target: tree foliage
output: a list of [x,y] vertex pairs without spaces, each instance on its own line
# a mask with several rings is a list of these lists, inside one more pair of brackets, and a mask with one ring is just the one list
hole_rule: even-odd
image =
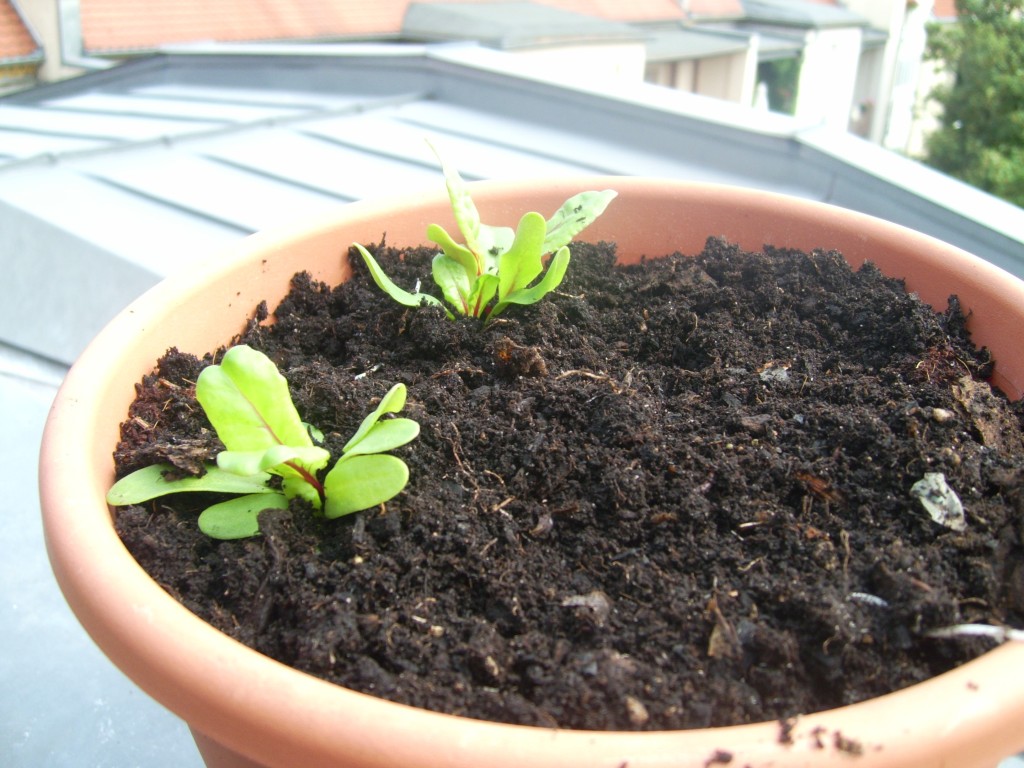
[[1024,0],[957,0],[958,22],[934,26],[930,29],[928,53],[930,58],[944,62],[953,76],[949,82],[935,89],[931,95],[942,107],[941,127],[926,140],[926,159],[929,164],[970,184],[1024,207]]

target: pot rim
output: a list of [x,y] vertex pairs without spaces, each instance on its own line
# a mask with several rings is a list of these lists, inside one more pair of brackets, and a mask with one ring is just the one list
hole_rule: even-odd
[[[269,257],[302,232],[328,232],[346,222],[394,216],[396,211],[447,208],[447,196],[439,192],[347,204],[333,214],[243,239],[201,275],[181,273],[161,282],[120,313],[94,340],[71,369],[54,402],[45,428],[40,463],[40,488],[46,543],[57,580],[82,624],[105,653],[144,690],[207,736],[255,759],[280,759],[306,765],[325,764],[323,756],[357,765],[452,765],[461,757],[484,755],[493,766],[565,766],[555,746],[589,765],[704,765],[717,749],[730,752],[741,765],[778,761],[783,753],[796,764],[829,765],[851,757],[833,745],[838,733],[897,766],[925,761],[934,740],[945,737],[944,755],[993,762],[1023,746],[1014,735],[1024,714],[1024,688],[1013,689],[1007,668],[1024,669],[1024,644],[1006,644],[957,669],[901,691],[858,704],[798,717],[788,745],[781,745],[778,721],[699,730],[646,732],[594,732],[505,725],[432,712],[389,702],[330,684],[265,657],[206,624],[171,597],[138,566],[115,533],[103,498],[113,472],[83,458],[91,446],[83,443],[101,427],[94,406],[118,386],[116,360],[126,353],[122,338],[146,337],[161,320],[160,301],[178,302],[186,291],[226,279],[255,257],[266,276],[281,268]],[[614,187],[620,194],[655,199],[666,190],[673,202],[730,204],[740,217],[752,211],[785,211],[798,218],[824,214],[828,223],[817,239],[842,240],[835,246],[855,264],[869,258],[878,239],[899,238],[904,261],[936,253],[950,270],[950,281],[984,297],[993,281],[1010,280],[1012,302],[1024,308],[1024,284],[999,268],[935,239],[868,216],[818,202],[728,186],[624,177],[579,177],[567,179],[476,182],[471,188],[480,209],[521,211],[521,205],[501,203],[502,194],[517,200],[543,193],[564,199],[579,189]],[[754,250],[772,241],[809,250],[816,245],[793,241],[807,236],[782,218],[777,233],[764,228],[762,244],[739,243]],[[603,239],[615,239],[628,223],[614,217],[594,231]],[[1016,396],[1024,389],[1024,373],[1001,383]],[[640,235],[639,252],[659,255],[652,236]],[[916,288],[930,304],[946,300],[930,286]],[[239,291],[239,308],[260,290],[258,282]],[[203,683],[217,678],[243,681],[231,687]],[[253,736],[281,738],[283,746],[269,746]],[[660,226],[679,226],[674,215],[653,222]],[[908,714],[925,711],[930,718],[912,723]],[[299,745],[294,736],[301,730],[309,739]],[[116,603],[106,597],[116,588],[121,595]],[[983,748],[974,740],[980,732],[987,741]],[[202,324],[202,316],[182,321]],[[160,645],[170,635],[175,643]]]

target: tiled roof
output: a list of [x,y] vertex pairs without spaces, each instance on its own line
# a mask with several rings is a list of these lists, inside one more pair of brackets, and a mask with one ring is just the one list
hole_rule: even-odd
[[794,2],[790,0],[742,0],[746,20],[767,24],[815,29],[834,27],[865,26],[869,23],[865,18],[843,6],[835,5],[830,2]]
[[[147,0],[146,4],[132,0],[80,0],[82,34],[85,51],[91,53],[153,49],[163,44],[202,41],[236,42],[240,41],[311,40],[397,35],[411,0],[222,0],[212,3],[201,0]],[[675,0],[633,0],[627,3],[616,0],[536,0],[539,4],[616,21],[645,21],[683,18],[683,13]],[[470,0],[445,0],[464,3]],[[738,0],[726,0],[730,6]]]
[[41,51],[31,33],[10,0],[0,0],[0,64],[12,62],[21,62],[35,58],[41,58]]
[[84,49],[88,52],[152,49],[162,44],[213,40],[223,42],[313,39],[379,34],[399,29],[406,2],[379,2],[375,0],[348,0],[344,2],[329,0],[222,0],[212,3],[201,0],[149,0],[145,4],[128,0],[82,0],[80,13]]
[[410,40],[427,41],[472,40],[491,47],[507,50],[522,49],[557,43],[614,42],[641,42],[645,39],[636,26],[521,0],[510,2],[480,3],[412,3],[403,21],[402,38]]
[[939,19],[956,19],[958,16],[955,0],[935,0],[933,11],[933,15]]
[[735,18],[743,15],[743,8],[740,0],[690,0],[687,4],[689,14],[696,18]]
[[[658,21],[683,18],[684,14],[676,0],[631,0],[627,2],[620,0],[535,0],[536,2],[565,10],[610,20],[627,22]],[[725,0],[730,4],[732,0]]]

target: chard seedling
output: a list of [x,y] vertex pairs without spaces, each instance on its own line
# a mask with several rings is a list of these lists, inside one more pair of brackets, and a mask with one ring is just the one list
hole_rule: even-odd
[[[286,509],[293,498],[303,498],[330,520],[375,506],[394,497],[406,486],[409,471],[403,460],[386,453],[413,440],[419,433],[419,423],[407,418],[382,418],[404,408],[406,387],[396,383],[342,449],[342,455],[321,482],[318,473],[327,466],[331,454],[312,440],[323,441],[321,432],[302,422],[290,396],[287,381],[267,356],[243,344],[230,348],[220,364],[206,367],[196,381],[196,397],[225,448],[202,476],[168,479],[174,468],[164,464],[145,467],[117,481],[107,494],[107,503],[116,506],[141,503],[171,493],[203,491],[244,495],[207,507],[199,517],[200,530],[217,539],[245,538],[259,533],[258,514],[268,508]],[[271,484],[275,475],[280,478],[279,488]]]
[[[448,164],[435,149],[442,167],[454,218],[465,242],[460,244],[440,225],[432,224],[427,227],[427,238],[441,247],[432,264],[432,276],[446,301],[459,314],[490,321],[512,304],[533,304],[558,287],[564,278],[570,259],[568,243],[600,215],[617,193],[612,190],[583,192],[570,198],[547,220],[538,212],[529,212],[523,215],[516,230],[484,224],[463,180],[456,169]],[[413,308],[427,304],[442,307],[450,319],[456,317],[441,300],[430,294],[406,291],[392,281],[364,246],[354,243],[377,286],[399,303]],[[544,256],[554,253],[544,273]]]

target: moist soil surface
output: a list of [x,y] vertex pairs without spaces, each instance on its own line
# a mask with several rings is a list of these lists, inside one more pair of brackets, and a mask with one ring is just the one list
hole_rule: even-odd
[[[422,427],[420,438],[395,452],[410,465],[407,490],[382,507],[327,522],[301,505],[262,514],[260,537],[221,543],[198,532],[196,514],[215,498],[184,494],[117,510],[117,529],[135,557],[171,595],[216,627],[270,657],[352,689],[433,710],[513,723],[588,729],[655,730],[757,722],[836,707],[905,687],[957,666],[993,646],[987,639],[932,639],[927,630],[961,622],[1024,623],[1024,413],[984,383],[996,362],[970,345],[957,301],[939,315],[869,265],[854,273],[836,252],[747,252],[713,239],[702,254],[616,268],[613,246],[577,244],[565,284],[537,306],[513,307],[483,329],[476,320],[448,321],[438,309],[400,307],[377,290],[356,258],[353,280],[332,288],[300,275],[270,323],[262,306],[240,341],[266,352],[287,376],[300,415],[323,431],[333,457],[393,383],[408,384],[406,411]],[[116,456],[119,475],[159,460],[193,472],[222,448],[194,399],[194,380],[213,355],[201,360],[171,350],[141,385]],[[967,510],[962,532],[935,523],[910,489],[926,473],[942,473]],[[385,270],[402,286],[429,285],[431,251],[401,252],[382,246],[376,252]]]

